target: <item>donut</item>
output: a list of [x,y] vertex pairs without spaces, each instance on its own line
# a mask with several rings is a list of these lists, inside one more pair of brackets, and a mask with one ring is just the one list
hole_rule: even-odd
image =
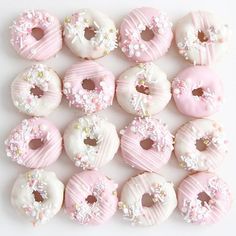
[[197,119],[188,122],[179,128],[175,136],[175,142],[174,149],[175,155],[181,167],[189,171],[212,171],[221,165],[226,156],[228,152],[228,142],[225,136],[223,129],[220,124],[212,120],[206,119]]
[[61,153],[62,149],[62,139],[61,135],[59,131],[52,123],[45,119],[36,117],[34,118],[26,119],[21,122],[17,127],[12,130],[9,136],[5,142],[6,152],[7,156],[13,161],[23,166],[30,168],[42,168],[48,166],[57,160]]
[[69,102],[69,106],[72,106],[78,109],[82,109],[86,114],[97,112],[103,110],[112,105],[114,95],[115,91],[115,78],[113,74],[102,66],[97,63],[93,61],[86,61],[84,62],[75,64],[70,67],[66,72],[65,77],[63,83],[63,92]]
[[116,92],[117,100],[120,105],[123,109],[129,113],[140,116],[147,116],[156,114],[162,110],[167,105],[171,98],[171,87],[170,83],[167,78],[166,74],[157,66],[153,63],[146,63],[144,64],[139,64],[135,66],[130,68],[124,72],[120,75],[116,82],[117,84]]
[[118,149],[119,145],[119,138],[115,126],[104,118],[96,115],[87,116],[81,117],[71,122],[67,127],[64,133],[64,144],[65,150],[69,158],[74,162],[75,166],[79,167],[83,169],[97,169],[111,161]]
[[[155,173],[150,173],[147,172],[131,178],[128,182],[126,182],[122,189],[121,194],[120,202],[118,204],[120,210],[122,211],[124,219],[130,221],[133,225],[149,226],[162,223],[170,216],[177,205],[177,201],[175,191],[172,183],[166,181],[165,178]],[[151,198],[152,206],[145,206],[142,202],[142,198],[146,194]]]
[[[43,10],[30,10],[22,13],[18,18],[14,20],[10,30],[11,37],[10,41],[13,47],[19,55],[26,59],[39,61],[46,60],[54,56],[57,52],[61,50],[62,46],[62,32],[60,23],[58,19],[54,16],[47,12]],[[38,36],[36,34],[34,37],[34,30],[35,32],[39,31]]]
[[209,116],[215,113],[220,110],[223,100],[223,86],[217,74],[216,74],[211,70],[207,67],[201,66],[193,66],[185,69],[180,72],[172,82],[172,92],[175,103],[179,111],[185,115],[200,118]]
[[62,182],[57,178],[54,172],[50,172],[40,169],[35,169],[30,171],[23,174],[19,175],[14,184],[11,193],[11,203],[14,208],[28,219],[35,225],[46,223],[58,213],[62,207],[64,194],[64,186]]
[[64,29],[63,34],[65,43],[68,47],[76,56],[87,59],[94,59],[102,57],[108,54],[112,51],[117,47],[117,31],[114,22],[107,16],[101,12],[93,9],[80,9],[79,11],[70,16],[65,18],[64,23]]
[[215,15],[211,13],[204,11],[198,11],[194,12],[191,12],[179,20],[176,25],[175,30],[175,38],[176,42],[179,52],[185,59],[189,61],[195,65],[207,65],[211,64],[221,58],[228,50],[232,32],[228,24],[222,21],[221,17]]
[[48,115],[59,106],[62,96],[61,87],[61,83],[60,79],[56,73],[49,67],[45,65],[41,64],[36,64],[27,68],[14,79],[11,86],[11,96],[14,104],[17,109],[21,112],[31,116],[46,116]]
[[[123,20],[120,26],[119,33],[120,31],[120,37],[119,46],[124,54],[131,60],[137,62],[148,62],[153,61],[159,58],[165,54],[168,50],[171,44],[173,36],[172,29],[171,30],[172,24],[167,15],[161,11],[153,8],[147,7],[143,7],[141,8],[137,8],[131,11]],[[151,31],[149,38],[143,40],[142,34],[147,30]]]
[[[135,168],[146,171],[153,172],[157,172],[161,167],[167,163],[171,155],[173,148],[173,137],[169,131],[166,125],[162,123],[162,122],[155,118],[146,117],[144,118],[136,117],[125,129],[121,131],[121,153],[123,158],[126,163]],[[146,146],[144,145],[146,141]]]
[[199,173],[191,175],[185,178],[179,185],[177,194],[178,198],[178,208],[187,223],[201,224],[202,225],[213,224],[217,222],[224,216],[227,214],[231,207],[232,199],[232,195],[228,185],[225,181],[220,178],[215,174],[206,172],[199,172]]
[[66,186],[65,191],[65,210],[71,219],[80,224],[98,225],[103,223],[113,216],[116,211],[117,207],[118,200],[116,192],[118,185],[98,171],[84,171],[78,174],[74,174],[69,180]]

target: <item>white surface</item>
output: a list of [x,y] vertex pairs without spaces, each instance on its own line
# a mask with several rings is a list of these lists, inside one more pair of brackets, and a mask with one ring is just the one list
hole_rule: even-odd
[[[233,235],[236,215],[235,205],[224,220],[215,225],[202,227],[186,224],[177,211],[164,223],[159,226],[144,228],[138,227],[134,228],[121,219],[121,214],[117,213],[111,220],[104,225],[93,227],[84,227],[74,223],[64,214],[63,210],[52,220],[48,224],[35,228],[16,212],[11,206],[9,197],[12,185],[18,174],[27,171],[27,168],[20,167],[8,159],[5,154],[3,142],[12,128],[16,126],[25,116],[19,113],[14,107],[10,98],[10,83],[17,74],[33,62],[25,60],[16,55],[9,42],[9,32],[8,28],[12,20],[23,10],[31,8],[38,8],[45,9],[58,16],[60,20],[80,8],[87,7],[99,9],[114,19],[118,26],[121,21],[122,17],[134,8],[146,5],[162,9],[167,12],[173,22],[190,11],[202,9],[211,11],[227,17],[236,35],[236,18],[234,0],[223,1],[203,0],[138,0],[132,1],[122,0],[116,1],[106,0],[94,1],[88,0],[84,1],[70,0],[61,1],[37,0],[23,0],[19,1],[11,0],[4,1],[0,0],[1,11],[0,18],[0,31],[1,35],[0,46],[0,66],[1,70],[0,97],[1,120],[0,124],[1,146],[0,175],[0,235],[54,235],[80,235],[84,234],[91,235],[107,235],[112,232],[113,236],[121,234],[125,236],[132,234],[137,236],[142,235],[172,235],[177,232],[182,235]],[[234,145],[236,138],[235,122],[236,118],[235,106],[236,98],[235,93],[236,87],[235,72],[236,54],[235,45],[233,45],[230,53],[213,67],[220,75],[224,83],[226,94],[226,100],[223,108],[220,113],[213,116],[225,126],[230,142],[230,152],[229,157],[218,172],[230,183],[236,196],[235,178],[236,152]],[[112,162],[102,169],[107,175],[115,179],[120,185],[131,176],[139,172],[124,164],[124,163],[118,154]],[[188,65],[178,54],[174,43],[169,53],[156,62],[166,72],[171,80],[177,72]],[[122,54],[118,48],[110,55],[98,60],[102,64],[113,71],[116,76],[132,64]],[[61,107],[48,117],[63,131],[68,122],[82,114],[68,107],[64,98]],[[51,66],[62,76],[67,68],[78,60],[65,46],[57,57],[44,63]],[[74,172],[78,171],[68,157],[62,155],[58,161],[46,169],[55,171],[58,177],[65,183]],[[180,115],[171,101],[167,108],[157,116],[167,123],[174,134],[179,125],[190,119]],[[132,120],[132,116],[123,111],[115,101],[112,108],[102,112],[119,130]],[[170,162],[159,172],[176,184],[188,173],[179,168],[173,155]]]

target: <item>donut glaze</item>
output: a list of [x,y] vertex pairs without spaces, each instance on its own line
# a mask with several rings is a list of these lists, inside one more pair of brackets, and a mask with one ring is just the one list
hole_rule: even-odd
[[[173,137],[165,125],[157,119],[148,117],[142,118],[138,117],[133,120],[128,126],[125,130],[122,130],[121,145],[121,152],[125,162],[135,168],[151,172],[157,172],[163,165],[167,163],[171,155],[173,148]],[[146,140],[151,139],[153,143],[149,149],[145,150],[140,144],[141,140]]]
[[[193,66],[185,69],[178,74],[172,83],[172,91],[174,100],[177,107],[179,111],[185,115],[200,118],[209,116],[217,112],[220,108],[222,104],[223,100],[223,87],[218,75],[211,70],[207,67],[201,66]],[[195,95],[194,91],[200,90],[200,94]]]
[[[227,214],[231,207],[232,201],[232,196],[231,192],[226,182],[213,173],[201,172],[196,174],[188,176],[180,183],[177,194],[178,198],[178,206],[179,210],[187,223],[204,224],[212,224],[218,222],[221,218]],[[199,197],[201,192],[208,196],[209,200],[205,201]]]
[[[129,113],[140,116],[147,116],[156,114],[162,110],[168,103],[171,98],[170,83],[167,78],[166,74],[157,66],[153,63],[147,63],[143,64],[139,64],[127,70],[121,74],[117,81],[117,85],[116,92],[117,100],[120,105],[123,109]],[[137,87],[143,87],[147,93],[138,92]]]
[[[48,166],[57,160],[61,153],[62,149],[62,139],[61,135],[59,131],[52,123],[45,119],[41,118],[31,118],[23,120],[16,128],[14,128],[11,132],[8,138],[5,142],[7,156],[19,164],[25,166],[29,168],[40,168]],[[40,140],[42,143],[42,145],[35,149],[30,148],[30,142],[33,140]]]
[[[87,114],[93,113],[105,109],[111,105],[112,105],[115,89],[115,78],[113,74],[102,66],[97,63],[93,61],[86,61],[84,62],[75,64],[70,67],[66,72],[63,83],[64,85],[63,93],[65,94],[66,98],[69,102],[69,105],[82,110]],[[87,79],[93,81],[95,89],[91,90],[83,89],[83,81]]]
[[[84,171],[80,173],[73,175],[66,186],[65,193],[65,209],[70,218],[80,224],[91,224],[95,225],[104,223],[116,213],[118,199],[116,190],[117,190],[118,185],[111,180],[100,172],[96,171]],[[89,198],[94,198],[93,202],[89,202]]]
[[[73,161],[75,165],[84,169],[95,169],[99,168],[107,163],[112,160],[119,147],[119,138],[114,125],[103,118],[96,115],[91,115],[79,118],[70,123],[66,129],[64,133],[64,144],[65,150],[69,158]],[[91,145],[85,142],[87,138],[95,140],[95,145]]]
[[[159,224],[165,221],[170,216],[177,205],[177,201],[175,191],[172,183],[167,182],[163,177],[159,175],[154,173],[149,173],[147,172],[134,177],[133,177],[127,182],[125,184],[121,192],[121,198],[119,204],[119,209],[121,209],[123,213],[124,219],[129,220],[133,224],[145,226],[150,226],[155,224]],[[149,194],[152,199],[153,203],[152,207],[147,207],[142,205],[142,198],[144,194]]]
[[[66,44],[75,55],[82,58],[91,59],[95,59],[107,55],[117,47],[117,31],[114,23],[109,17],[102,13],[96,10],[92,9],[80,9],[78,12],[69,17],[66,17],[64,21],[64,40]],[[94,31],[94,36],[88,40],[86,37],[86,29],[90,29]]]
[[[11,39],[10,41],[13,47],[19,55],[27,59],[40,61],[49,59],[50,57],[54,56],[57,52],[61,50],[62,46],[62,35],[61,26],[59,20],[55,17],[47,12],[43,10],[30,10],[24,12],[15,20],[10,28],[11,34]],[[44,35],[41,39],[37,40],[32,34],[33,29],[41,29]]]
[[[120,26],[120,37],[119,46],[126,56],[130,59],[136,62],[146,62],[153,61],[164,55],[168,50],[171,44],[173,34],[171,29],[172,25],[165,13],[153,8],[147,7],[143,7],[141,8],[137,8],[131,11],[123,20]],[[153,32],[154,36],[151,40],[147,41],[141,38],[141,33],[147,28]]]
[[[17,109],[21,112],[31,116],[45,116],[49,115],[52,111],[58,107],[61,101],[62,96],[61,87],[61,83],[60,79],[56,73],[50,68],[45,65],[41,64],[36,64],[28,68],[27,68],[14,79],[11,86],[11,94],[13,103]],[[31,90],[38,88],[42,91],[42,95],[33,94]]]
[[[212,171],[219,167],[222,163],[226,156],[228,152],[227,141],[225,137],[224,132],[221,126],[216,122],[212,120],[206,119],[198,119],[196,120],[190,121],[178,129],[175,138],[175,144],[174,149],[176,157],[179,162],[180,166],[187,170],[192,171]],[[206,149],[202,151],[197,150],[196,142],[200,139],[205,143]]]
[[26,217],[35,225],[46,223],[58,213],[62,207],[64,194],[64,186],[62,182],[57,178],[54,172],[50,172],[39,169],[35,169],[23,174],[19,175],[14,184],[12,189],[11,196],[11,203],[14,208],[20,213]]
[[175,38],[178,49],[180,54],[184,56],[185,59],[196,65],[207,65],[211,64],[221,58],[228,50],[232,32],[228,24],[222,22],[222,18],[211,13],[203,11],[197,11],[195,12],[191,12],[179,20],[176,25],[175,32]]

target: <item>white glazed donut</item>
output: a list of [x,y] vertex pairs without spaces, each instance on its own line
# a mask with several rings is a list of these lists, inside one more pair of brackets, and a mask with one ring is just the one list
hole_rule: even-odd
[[[45,116],[49,115],[52,111],[58,107],[61,101],[62,96],[61,89],[61,83],[60,79],[56,73],[50,68],[45,65],[41,64],[36,64],[28,68],[27,68],[14,79],[11,86],[11,94],[13,102],[16,107],[19,111],[31,116]],[[34,94],[33,90],[36,90],[35,94]],[[36,93],[40,91],[39,95]]]
[[[64,21],[64,38],[66,45],[70,48],[73,53],[79,57],[89,59],[95,59],[106,55],[117,47],[117,31],[114,23],[109,17],[98,11],[93,9],[82,9],[70,16],[71,17],[66,17]],[[87,39],[85,36],[86,29],[90,29],[94,31],[95,35],[91,39]]]
[[84,169],[95,169],[99,168],[107,163],[112,160],[119,147],[119,138],[115,126],[111,123],[107,121],[103,118],[96,115],[91,115],[79,118],[70,123],[66,129],[64,133],[64,145],[66,152],[69,157],[75,164],[75,165]]
[[221,18],[211,13],[202,11],[196,11],[188,14],[179,20],[176,26],[175,34],[175,38],[178,49],[180,54],[184,56],[186,60],[188,60],[194,64],[203,65],[208,65],[222,57],[228,49],[231,36],[231,30],[228,25],[223,22]]
[[[153,63],[146,63],[144,64],[140,64],[131,68],[130,68],[121,74],[117,81],[117,85],[116,94],[118,102],[123,109],[129,113],[141,116],[147,116],[155,114],[161,111],[167,105],[171,98],[171,94],[170,83],[167,78],[166,74],[157,66]],[[138,88],[145,91],[139,93],[138,89]]]
[[[148,226],[161,223],[167,219],[170,216],[177,205],[177,201],[175,191],[172,183],[167,182],[163,177],[157,174],[146,172],[142,174],[132,178],[125,184],[122,190],[121,195],[121,199],[118,205],[121,210],[122,210],[124,218],[132,222],[132,224],[139,224],[144,226]],[[150,207],[146,207],[142,205],[142,198],[144,194],[149,194],[151,197],[154,204]]]
[[[212,120],[206,119],[199,119],[190,121],[178,129],[175,138],[175,144],[174,149],[176,157],[179,162],[180,166],[187,170],[192,171],[210,171],[214,170],[221,165],[222,162],[225,158],[228,151],[227,144],[228,141],[226,139],[222,127],[216,122]],[[202,140],[205,147],[202,147],[202,151],[198,150],[196,144],[198,140]]]
[[14,184],[11,194],[11,202],[14,208],[19,212],[25,216],[35,225],[47,222],[58,213],[62,206],[63,202],[64,190],[64,186],[62,182],[57,178],[54,172],[48,172],[41,169],[35,169],[26,173],[19,175]]

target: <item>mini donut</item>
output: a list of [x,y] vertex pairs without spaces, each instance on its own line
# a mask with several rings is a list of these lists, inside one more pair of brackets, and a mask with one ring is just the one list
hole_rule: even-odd
[[[168,182],[161,176],[155,173],[150,173],[147,172],[131,178],[128,182],[126,182],[122,189],[121,194],[120,202],[118,203],[119,209],[122,209],[124,219],[128,220],[133,224],[145,226],[149,226],[162,223],[170,216],[177,205],[177,201],[175,191],[172,183]],[[152,202],[152,206],[144,206],[142,202],[142,197],[147,193],[151,198]]]
[[52,123],[45,119],[41,118],[31,118],[23,120],[16,128],[14,128],[11,132],[8,138],[5,142],[7,156],[20,165],[25,166],[29,168],[42,168],[48,166],[57,160],[61,153],[62,149],[62,139],[61,135],[59,131]]
[[[57,74],[50,68],[45,65],[41,64],[36,64],[27,68],[14,79],[11,86],[11,94],[13,103],[17,109],[21,112],[31,116],[45,116],[49,115],[52,111],[58,107],[61,101],[62,96],[61,87],[61,81]],[[35,89],[35,95],[34,91]]]
[[[179,128],[175,136],[175,141],[174,150],[175,154],[180,166],[185,169],[189,171],[212,171],[219,167],[225,158],[228,151],[228,142],[225,137],[224,131],[220,124],[212,120],[206,119],[198,119],[188,122]],[[197,147],[197,142],[200,140],[204,145],[200,151]]]
[[14,208],[20,213],[29,219],[34,225],[37,225],[48,222],[52,218],[59,212],[61,208],[63,203],[64,193],[64,186],[62,182],[57,178],[54,172],[50,172],[39,169],[35,169],[26,173],[19,175],[14,184],[12,189],[11,196],[11,203]]
[[[64,86],[63,92],[69,102],[69,105],[82,110],[87,114],[97,112],[103,110],[112,105],[114,95],[115,91],[115,78],[113,74],[102,66],[97,63],[93,61],[87,61],[75,64],[70,67],[66,72],[65,77],[63,82]],[[84,88],[84,83],[89,82],[92,87]]]
[[[17,19],[13,21],[13,25],[10,27],[11,33],[11,37],[10,41],[13,47],[19,55],[27,59],[40,61],[49,59],[49,58],[54,56],[57,52],[61,50],[62,46],[62,32],[60,23],[58,19],[54,16],[43,10],[30,10],[22,13]],[[34,29],[38,30],[39,29],[43,31],[43,35],[42,38],[38,39],[33,36]]]
[[212,224],[218,222],[221,218],[227,214],[231,207],[232,201],[232,196],[231,192],[227,183],[216,175],[212,173],[203,172],[199,172],[199,173],[191,175],[185,178],[179,185],[177,194],[178,198],[178,206],[179,210],[187,223],[204,224]]
[[130,68],[121,74],[117,81],[117,85],[116,92],[117,100],[120,105],[123,109],[129,113],[140,116],[147,116],[156,114],[162,110],[167,105],[171,98],[171,87],[170,83],[167,78],[166,74],[157,66],[153,63],[146,63],[144,64],[140,64]]
[[107,163],[112,160],[119,147],[119,138],[115,126],[104,118],[100,117],[96,115],[90,115],[79,118],[70,123],[67,127],[64,133],[64,144],[65,150],[69,158],[74,162],[75,166],[80,167],[83,169],[95,169],[99,168]]
[[90,224],[94,225],[101,224],[105,222],[114,215],[115,211],[116,212],[118,200],[116,192],[118,185],[111,180],[100,172],[96,171],[85,171],[74,175],[70,178],[65,190],[65,209],[70,218],[76,222],[80,224]]
[[[147,171],[152,172],[157,172],[161,167],[167,163],[171,155],[173,148],[173,137],[169,131],[166,125],[157,119],[148,117],[143,118],[137,117],[123,130],[121,132],[121,152],[125,162],[131,166],[138,169]],[[147,146],[142,147],[141,143],[146,141]]]
[[[171,30],[172,24],[167,15],[161,11],[153,8],[147,7],[143,7],[141,8],[137,8],[131,11],[123,20],[120,26],[120,39],[119,46],[124,54],[130,59],[136,62],[147,62],[155,60],[159,58],[165,54],[168,50],[171,44],[173,36],[172,29]],[[153,34],[153,38],[149,40],[144,40],[141,36],[142,32],[147,29],[151,30]]]
[[[117,31],[114,22],[107,16],[101,12],[93,9],[81,9],[70,17],[66,17],[64,21],[64,39],[65,43],[74,54],[79,57],[87,59],[94,59],[102,57],[108,54],[112,51],[117,47]],[[95,35],[91,37],[86,38],[86,31],[87,29],[91,31]]]
[[217,112],[221,107],[223,100],[223,86],[217,74],[216,74],[207,67],[201,66],[193,66],[185,69],[178,74],[172,83],[172,92],[175,103],[179,111],[185,115],[200,118],[209,116]]
[[198,11],[194,12],[191,12],[179,20],[176,25],[175,32],[175,38],[177,46],[181,55],[195,65],[208,65],[216,61],[224,55],[228,51],[231,35],[231,30],[228,24],[224,23],[221,18],[211,13],[203,11]]

